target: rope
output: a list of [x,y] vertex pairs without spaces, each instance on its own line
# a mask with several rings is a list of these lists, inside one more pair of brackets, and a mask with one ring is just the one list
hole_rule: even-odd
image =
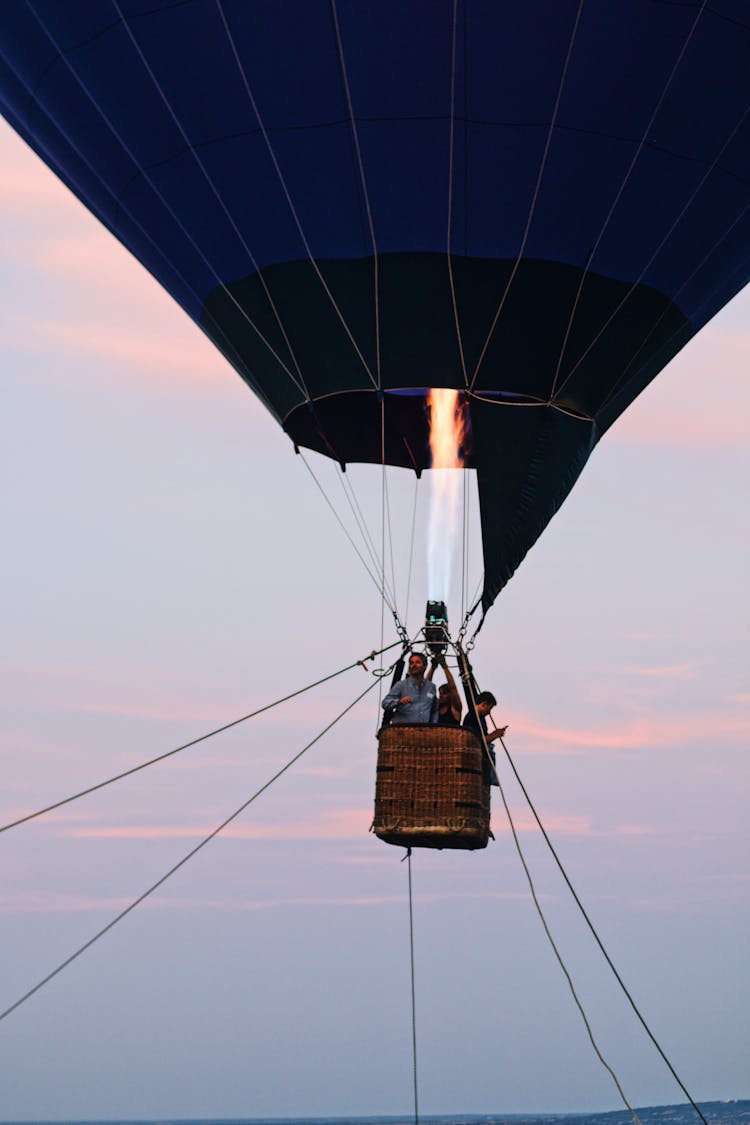
[[70,803],[140,771],[151,765],[164,760],[213,737],[304,693],[358,666],[365,667],[365,661],[370,660],[401,643],[394,642],[386,648],[371,652],[368,656],[349,665],[250,713],[232,721],[199,737],[117,774],[65,798],[10,822],[0,827],[2,833]]
[[[561,369],[583,288],[591,266],[605,233],[643,149],[653,125],[683,58],[705,8],[706,0],[703,0],[660,95],[623,179],[620,185],[595,242],[587,257],[570,313],[549,396],[549,403],[554,398]],[[560,388],[561,393],[564,388],[564,383]],[[691,197],[695,196],[701,185]]]
[[[381,430],[381,554],[380,559],[381,565],[380,632],[381,638],[384,637],[385,591],[386,587],[385,566],[385,434],[384,397],[381,390],[380,396]],[[382,699],[382,680],[378,695],[378,717],[376,721],[376,726],[381,715]],[[396,615],[395,600],[395,588],[394,591],[394,603],[392,609],[394,616]]]
[[[365,516],[356,494],[353,484],[348,480],[349,475],[342,470],[338,475],[344,494],[361,535],[375,572],[379,571],[380,565],[377,551]],[[392,604],[396,605],[395,592],[395,586],[391,590],[386,582],[386,590]]]
[[416,522],[418,490],[420,477],[415,476],[412,512],[408,573],[405,605],[404,614],[404,620],[408,622],[408,617],[412,577]]
[[338,19],[336,0],[331,0],[331,9],[343,84],[354,146],[359,170],[373,253],[374,280],[374,312],[375,322],[377,387],[381,390],[381,357],[379,291],[379,260],[372,212],[367,187],[363,161],[361,152],[344,56],[343,44]]
[[[44,110],[54,127],[97,181],[101,189],[109,195],[118,210],[124,213],[163,261],[166,267],[194,298],[198,306],[202,305],[203,299],[159,246],[133,213],[102,178],[83,152],[45,105]],[[241,375],[273,415],[275,410],[266,394],[252,376],[246,365],[242,364]],[[31,102],[35,100],[35,94],[23,77],[15,70],[0,46],[0,56],[26,92]],[[107,218],[99,209],[92,206],[92,211],[108,229],[115,233],[117,228],[114,221]],[[66,172],[66,181],[75,188],[76,194],[83,198],[85,192],[78,179]],[[280,364],[284,367],[283,362],[246,315],[246,318]],[[223,332],[212,314],[204,309],[204,316],[213,324],[218,337]],[[39,151],[46,154],[47,163],[54,164],[54,158],[48,146],[42,144]],[[136,258],[147,268],[143,256],[136,254]],[[204,325],[197,325],[204,332]]]
[[503,738],[501,736],[500,741],[509,764],[533,816],[569,890],[600,950],[620,987],[645,1031],[683,1093],[686,1097],[704,1125],[708,1125],[706,1119],[677,1074],[670,1061],[649,1027],[611,959],[573,886],[529,796]]
[[[641,1125],[638,1115],[628,1101],[616,1074],[603,1055],[596,1041],[586,1013],[577,993],[570,973],[555,942],[538,898],[532,877],[526,861],[495,763],[493,762],[487,738],[476,710],[476,700],[471,675],[466,673],[465,680],[486,756],[497,783],[516,849],[528,883],[533,902],[552,950],[565,977],[575,1004],[581,1017],[593,1049],[602,1066],[606,1069],[613,1081],[620,1097],[630,1113],[636,1125]],[[466,660],[461,660],[462,665],[466,670]]]
[[397,611],[396,583],[394,555],[392,524],[388,481],[387,472],[387,466],[383,466],[383,486],[384,490],[389,552],[391,573],[391,587],[393,594],[394,605]]
[[[568,876],[519,774],[502,736],[500,740],[505,755],[532,814],[573,898],[610,969],[641,1024],[681,1090],[704,1125],[708,1125],[705,1117],[680,1078],[646,1022],[608,953]],[[496,766],[493,761],[484,732],[479,724],[485,753],[497,782],[519,855],[530,886],[533,899],[545,930],[568,981],[597,1054],[616,1082],[615,1076],[598,1051],[584,1013],[576,997],[572,982],[555,946],[536,896],[530,875],[521,849]],[[473,708],[476,714],[476,703],[473,686],[464,652],[457,643],[456,648],[464,673],[462,677],[470,695]],[[634,1110],[625,1101],[635,1118]]]
[[457,301],[452,264],[452,226],[453,192],[454,141],[455,127],[455,82],[456,60],[457,16],[458,0],[454,0],[452,16],[452,31],[450,97],[449,157],[448,178],[446,255],[449,282],[460,362],[465,386],[469,386]]
[[466,502],[466,472],[462,472],[461,489],[462,495],[461,499],[462,509],[461,532],[461,543],[460,547],[461,559],[460,602],[460,612],[461,620],[463,620],[465,614],[466,588]]
[[[119,5],[118,0],[112,0],[113,5],[132,44],[139,57],[144,68],[156,89],[169,115],[184,141],[186,148],[192,155],[209,188],[240,243],[247,254],[253,269],[263,289],[295,367],[304,391],[306,399],[310,398],[299,364],[287,333],[262,271],[258,263],[232,214],[202,160],[146,57],[143,50]],[[221,286],[231,296],[225,285]],[[235,305],[240,309],[240,305],[234,300]],[[145,178],[145,168],[141,170]]]
[[412,1063],[414,1107],[414,1119],[415,1125],[419,1125],[417,1057],[416,1016],[415,981],[414,933],[413,918],[412,852],[411,846],[406,853],[408,876],[409,915],[410,958],[411,1000],[412,1041]]
[[[745,206],[703,256],[675,293],[673,299],[674,303],[678,303],[678,298],[738,223],[744,219],[750,209],[750,204]],[[642,350],[667,314],[667,308],[658,317],[623,371],[622,375],[614,385],[602,403],[602,411],[620,392],[621,385],[629,379],[629,372]],[[720,284],[713,289],[708,298],[695,308],[692,313],[694,321],[698,321],[703,309],[712,302],[718,292],[728,285],[736,273],[736,269],[727,275],[723,275]],[[680,333],[685,331],[684,325],[677,331],[671,334],[655,353],[657,355],[672,344]],[[739,268],[745,273],[747,264],[743,262]],[[746,283],[743,276],[742,284]]]
[[569,971],[565,964],[551,933],[537,896],[533,881],[525,859],[507,801],[494,764],[492,768],[497,780],[503,804],[520,860],[527,879],[534,904],[551,947],[565,977],[575,1004],[580,1014],[593,1049],[600,1062],[610,1075],[623,1102],[637,1125],[641,1125],[639,1116],[630,1104],[614,1071],[603,1055],[597,1043],[585,1011],[576,991]]
[[375,680],[309,742],[237,809],[175,864],[162,876],[79,948],[12,1004],[0,1013],[0,1022],[23,1004],[86,951],[160,887],[173,875],[220,833],[294,764],[370,691],[371,691],[379,680]]
[[395,615],[395,609],[383,585],[370,568],[367,562],[357,546],[330,499],[304,454],[300,452],[300,456],[305,466],[310,474],[347,538],[363,565],[368,575],[375,585],[382,598],[386,601],[391,612]]
[[541,187],[552,139],[554,133],[566,78],[583,8],[583,0],[579,0],[579,4],[573,25],[563,66],[535,186],[527,219],[519,250],[503,292],[497,309],[475,368],[469,387],[473,389],[500,316],[505,304],[524,255]]
[[[318,264],[313,255],[309,241],[304,230],[273,146],[250,85],[249,80],[233,38],[230,26],[221,4],[221,0],[216,0],[216,5],[226,32],[227,37],[252,109],[257,121],[270,158],[272,162],[294,223],[311,265],[330,303],[373,386],[378,389],[378,383],[373,375],[341,309],[324,277]],[[177,125],[182,130],[181,126],[157,83],[157,87]],[[126,22],[126,27],[147,68],[152,73]],[[217,193],[218,198],[230,222],[234,226],[233,220]],[[112,0],[116,8],[118,0]],[[209,178],[209,185],[214,186]]]
[[557,393],[561,394],[577,370],[638,287],[653,263],[669,240],[677,227],[717,165],[719,160],[750,112],[749,104],[690,197],[686,202],[667,232],[650,257],[629,289],[568,373],[565,379],[561,384]]
[[[297,361],[261,273],[259,276],[299,377],[295,377],[254,323],[223,281],[209,259],[170,206],[168,201],[160,191],[116,128],[111,120],[96,101],[69,61],[66,53],[54,38],[30,2],[29,9],[61,59],[122,148],[216,280],[217,284],[236,308],[241,316],[258,336],[308,402],[310,397]],[[112,0],[126,31],[131,39],[168,110],[172,112],[170,107],[133,38],[128,24],[117,5],[117,0]],[[187,148],[192,153],[212,188],[211,182],[204,170],[194,149],[186,137]],[[175,119],[176,126],[181,129],[179,122]]]

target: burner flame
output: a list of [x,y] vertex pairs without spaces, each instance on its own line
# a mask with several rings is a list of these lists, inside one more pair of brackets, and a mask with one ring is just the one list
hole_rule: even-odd
[[430,427],[430,445],[432,457],[430,519],[428,537],[428,597],[447,603],[449,598],[461,479],[457,470],[463,467],[462,447],[465,439],[464,403],[458,391],[453,389],[432,388],[428,396]]

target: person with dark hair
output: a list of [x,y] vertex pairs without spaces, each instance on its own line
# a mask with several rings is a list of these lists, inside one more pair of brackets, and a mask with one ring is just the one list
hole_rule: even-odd
[[437,668],[441,666],[445,674],[447,682],[439,686],[437,695],[438,711],[437,723],[441,725],[461,726],[461,718],[462,704],[454,678],[446,662],[444,654],[434,657],[430,668],[425,679],[431,680]]
[[436,723],[438,715],[438,707],[436,689],[430,678],[426,680],[427,660],[423,653],[413,652],[409,659],[409,671],[407,677],[394,684],[384,698],[382,704],[384,710],[391,713],[391,722],[395,724],[416,723]]
[[487,724],[487,717],[492,709],[498,704],[495,696],[488,691],[478,693],[474,701],[475,707],[469,709],[463,723],[464,728],[473,731],[484,748],[485,741],[492,761],[492,768],[487,760],[487,756],[483,752],[483,765],[486,781],[496,785],[497,781],[494,771],[495,761],[495,753],[491,746],[492,742],[503,737],[507,730],[507,725],[499,728],[495,727],[489,731]]

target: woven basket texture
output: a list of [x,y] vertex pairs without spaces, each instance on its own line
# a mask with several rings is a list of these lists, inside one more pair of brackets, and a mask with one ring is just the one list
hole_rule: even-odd
[[486,848],[490,834],[490,788],[483,776],[482,747],[473,733],[462,728],[429,724],[392,724],[380,730],[373,830],[380,839],[397,846],[467,849]]

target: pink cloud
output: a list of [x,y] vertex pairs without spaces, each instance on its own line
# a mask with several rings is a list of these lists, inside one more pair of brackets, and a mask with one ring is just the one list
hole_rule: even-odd
[[[197,702],[193,699],[173,696],[157,700],[111,701],[106,700],[60,701],[55,704],[59,709],[76,713],[93,713],[138,719],[202,724],[207,728],[232,722],[248,712],[249,701],[219,703]],[[320,703],[310,699],[292,701],[247,720],[255,726],[281,726],[285,728],[310,730],[310,736],[333,719],[341,708],[341,703]],[[255,708],[265,706],[264,702],[258,700]],[[204,732],[197,731],[196,736]]]
[[158,372],[161,379],[198,380],[213,384],[217,377],[229,377],[227,364],[197,329],[190,335],[170,335],[165,332],[148,333],[141,329],[134,333],[125,326],[109,325],[84,321],[40,324],[35,325],[35,336],[31,337],[34,347],[38,348],[46,342],[57,352],[67,352],[72,355],[89,355],[105,358],[108,362],[126,366],[129,374]]
[[[593,832],[589,819],[582,816],[558,815],[545,815],[543,821],[545,828],[550,834],[559,835],[590,836],[600,834]],[[526,810],[520,813],[511,809],[511,813],[516,831],[520,833],[539,832],[536,822]],[[493,811],[492,831],[495,835],[506,833],[510,834],[511,830],[503,806],[498,804]]]
[[92,680],[100,680],[105,676],[115,680],[115,671],[110,664],[110,671],[105,673],[101,666],[93,664],[77,664],[60,661],[49,661],[14,659],[14,660],[0,660],[0,671],[4,675],[23,675],[38,682],[40,678],[69,681],[79,679],[85,679],[88,683]]
[[[362,840],[367,838],[373,815],[372,806],[365,808],[349,808],[325,811],[316,817],[306,816],[297,820],[272,823],[234,823],[221,833],[223,838],[242,840]],[[215,825],[151,825],[88,826],[66,829],[64,835],[81,839],[144,840],[186,839],[196,841],[208,835]],[[545,816],[545,828],[556,835],[590,836],[600,834],[592,829],[589,818],[562,814]],[[537,832],[538,828],[530,813],[512,811],[515,828],[520,833]],[[496,835],[510,833],[510,827],[502,807],[498,805],[493,816],[493,831]]]
[[[587,817],[579,815],[545,814],[542,820],[546,831],[554,838],[562,835],[591,838],[606,838],[623,836],[634,837],[644,837],[660,834],[663,830],[647,824],[632,824],[610,825],[606,828],[595,828]],[[539,828],[536,822],[524,807],[522,811],[510,810],[516,830],[519,834],[539,832]],[[510,828],[503,807],[498,804],[493,811],[492,831],[496,836],[510,833]]]
[[[255,900],[222,900],[188,901],[184,904],[189,907],[199,905],[213,910],[218,906],[225,908],[243,910],[262,909],[291,905],[332,906],[375,906],[405,903],[408,899],[406,892],[401,894],[348,896],[304,896]],[[527,892],[508,892],[496,891],[466,892],[446,891],[444,892],[418,892],[415,897],[421,904],[462,901],[525,901],[528,897]],[[162,900],[162,905],[180,905],[179,900],[168,901]]]
[[389,854],[388,849],[384,848],[365,853],[355,855],[349,854],[338,854],[331,857],[327,857],[327,862],[333,862],[337,864],[348,866],[390,866],[392,863],[392,854]]
[[630,899],[630,905],[634,908],[657,914],[664,914],[677,911],[681,913],[685,912],[686,907],[692,911],[697,910],[697,905],[689,900],[681,901],[674,897],[647,897]]
[[[267,823],[233,823],[221,834],[223,838],[236,839],[288,840],[313,840],[360,838],[367,833],[372,820],[372,809],[368,807],[325,811],[317,818],[308,818],[289,822]],[[117,839],[187,839],[196,840],[208,835],[216,825],[195,826],[144,825],[110,826],[74,829],[65,834],[78,838]]]
[[657,830],[655,827],[641,824],[623,824],[614,826],[612,834],[617,835],[637,837],[657,835]]
[[83,236],[79,233],[59,234],[52,238],[30,239],[22,246],[25,261],[31,260],[39,270],[69,284],[74,283],[106,308],[112,304],[112,297],[126,298],[130,306],[140,305],[143,312],[155,319],[155,314],[168,317],[176,325],[190,331],[190,323],[176,307],[172,299],[146,269],[106,230],[97,224]]
[[652,716],[620,723],[587,727],[567,727],[545,724],[527,715],[508,713],[510,732],[508,740],[511,751],[510,740],[517,738],[526,753],[583,754],[595,749],[619,749],[660,748],[710,739],[745,743],[750,735],[750,722],[742,718],[723,714],[706,714],[691,716]]
[[61,892],[43,891],[39,892],[27,891],[0,895],[0,913],[76,912],[106,909],[114,913],[124,909],[132,899],[113,897],[100,897],[66,894]]
[[645,667],[638,667],[630,669],[630,673],[637,676],[649,678],[664,679],[684,678],[694,675],[697,670],[699,665],[694,662],[685,662],[678,664],[672,665]]
[[25,324],[15,316],[13,334],[4,341],[6,348],[40,351],[49,348],[73,354],[106,358],[111,363],[127,365],[131,377],[146,372],[152,378],[212,382],[218,377],[232,378],[228,364],[142,265],[89,213],[48,168],[3,123],[0,129],[0,201],[6,214],[22,224],[32,217],[37,234],[6,238],[2,255],[36,277],[40,286],[55,285],[57,306],[65,309],[65,320]]
[[[320,895],[259,898],[255,899],[239,898],[213,899],[177,898],[157,895],[145,901],[139,909],[193,910],[198,909],[251,911],[281,908],[290,906],[335,907],[380,906],[406,903],[407,893],[401,894],[342,896]],[[124,909],[133,900],[128,898],[102,897],[45,892],[25,892],[0,896],[0,913],[81,912],[106,910],[114,914]],[[461,901],[525,901],[528,897],[527,893],[494,891],[474,892],[446,892],[417,893],[417,900],[422,904]]]
[[650,640],[667,640],[671,639],[671,634],[661,630],[622,630],[622,639],[639,641]]
[[352,772],[353,766],[350,759],[344,766],[301,766],[297,771],[300,775],[328,779],[341,778],[346,776]]
[[236,709],[232,715],[228,715],[228,710],[215,705],[192,703],[188,700],[173,699],[153,702],[143,700],[131,702],[99,702],[93,701],[62,703],[58,705],[60,710],[81,713],[101,714],[143,720],[169,721],[176,723],[194,722],[208,726],[232,721],[239,716]]
[[0,202],[5,213],[15,217],[30,216],[36,220],[50,220],[50,211],[54,212],[51,222],[57,222],[62,216],[78,217],[84,215],[82,206],[54,174],[11,128],[6,122],[0,120]]

